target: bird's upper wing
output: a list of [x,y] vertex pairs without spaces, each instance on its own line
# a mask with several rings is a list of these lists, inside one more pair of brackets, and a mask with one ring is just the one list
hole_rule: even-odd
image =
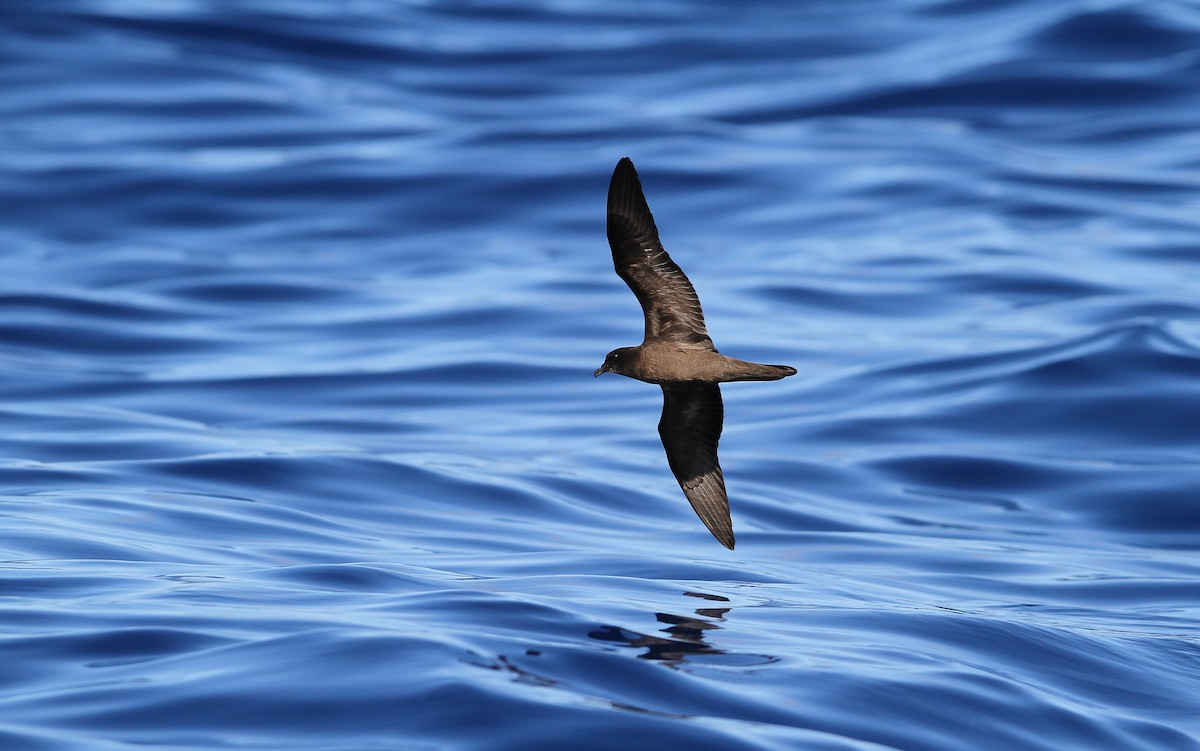
[[698,296],[684,273],[671,259],[663,248],[634,166],[628,158],[622,158],[616,167],[609,186],[607,216],[607,233],[617,273],[634,292],[645,314],[645,340],[664,336],[682,346],[713,349],[713,344],[707,333]]
[[726,547],[733,549],[735,543],[727,495],[717,454],[717,448],[723,424],[723,405],[719,385],[704,383],[662,384],[664,403],[659,429],[670,467],[693,508],[711,533]]

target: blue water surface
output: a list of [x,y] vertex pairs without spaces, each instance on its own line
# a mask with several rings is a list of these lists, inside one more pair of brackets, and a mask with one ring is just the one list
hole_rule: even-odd
[[[0,749],[122,749],[718,749],[925,750],[1200,749],[1200,8],[1189,2],[914,0],[905,2],[318,0],[61,0],[0,6]],[[732,356],[798,367],[794,379],[727,386],[722,457],[739,545],[728,552],[709,535],[683,499],[658,442],[659,388],[593,372],[609,349],[641,341],[640,309],[613,271],[604,232],[604,191],[620,156],[636,161],[666,246],[698,288],[716,346]]]

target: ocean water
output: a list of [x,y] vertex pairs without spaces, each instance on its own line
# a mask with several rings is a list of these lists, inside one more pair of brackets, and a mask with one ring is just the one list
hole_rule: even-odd
[[[1200,749],[1200,8],[1190,2],[826,2],[258,0],[55,0],[0,8],[0,749],[415,749],[855,749]],[[725,551],[683,500],[658,443],[659,388],[593,372],[609,349],[641,341],[640,309],[613,271],[604,232],[604,191],[620,156],[636,162],[666,247],[698,288],[716,346],[732,356],[798,367],[793,379],[728,385],[722,455],[739,547]]]

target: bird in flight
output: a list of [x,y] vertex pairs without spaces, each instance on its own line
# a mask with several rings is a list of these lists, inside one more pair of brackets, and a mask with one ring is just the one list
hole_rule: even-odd
[[594,374],[614,373],[662,386],[664,405],[658,429],[670,467],[692,507],[715,538],[730,550],[735,544],[726,490],[716,451],[723,425],[723,404],[719,386],[721,382],[777,380],[797,373],[793,367],[745,362],[719,354],[707,332],[698,296],[688,279],[663,248],[633,163],[628,157],[620,159],[608,188],[607,233],[617,275],[630,287],[642,307],[645,320],[644,340],[640,346],[618,348],[609,353]]

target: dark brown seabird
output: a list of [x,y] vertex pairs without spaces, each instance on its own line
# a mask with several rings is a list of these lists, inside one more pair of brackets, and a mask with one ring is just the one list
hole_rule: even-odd
[[723,425],[723,406],[719,382],[777,380],[797,373],[793,367],[740,361],[718,353],[707,333],[698,296],[688,279],[663,249],[634,166],[627,156],[615,168],[608,192],[607,233],[617,274],[627,283],[639,301],[645,317],[644,342],[639,346],[614,349],[594,375],[611,372],[662,386],[664,402],[659,431],[671,469],[696,513],[719,542],[733,550],[735,543],[727,495],[716,451]]

